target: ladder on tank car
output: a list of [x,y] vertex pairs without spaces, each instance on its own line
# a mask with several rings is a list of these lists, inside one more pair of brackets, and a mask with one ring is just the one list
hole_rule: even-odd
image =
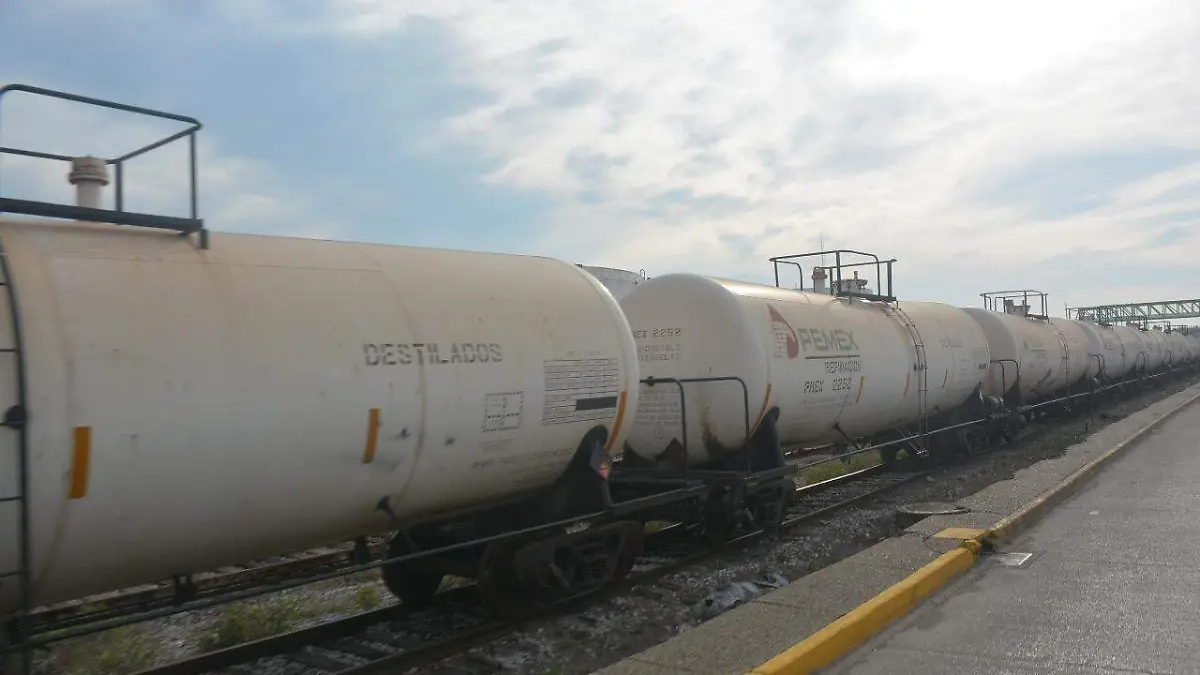
[[918,411],[918,437],[916,441],[917,447],[923,452],[928,450],[927,436],[929,432],[928,411],[928,393],[927,374],[928,370],[927,355],[923,340],[915,324],[897,303],[892,306],[899,321],[907,330],[915,348],[916,362],[912,368],[917,373]]
[[[0,665],[10,656],[6,648],[19,646],[26,641],[26,625],[31,609],[31,537],[29,491],[29,460],[27,426],[26,377],[19,308],[15,291],[10,282],[12,277],[6,252],[0,243],[0,299],[8,301],[7,319],[11,336],[11,344],[0,344],[0,359],[11,360],[17,398],[4,412],[2,422],[4,432],[13,432],[17,434],[16,442],[9,446],[14,451],[13,465],[16,470],[16,486],[10,487],[11,481],[6,478],[0,485],[0,511],[7,511],[16,505],[18,526],[17,559],[16,568],[0,570],[0,585],[17,584],[19,606],[14,625],[2,627],[8,634],[7,639],[0,638]],[[18,650],[22,673],[29,673],[31,666],[28,651],[22,654]]]

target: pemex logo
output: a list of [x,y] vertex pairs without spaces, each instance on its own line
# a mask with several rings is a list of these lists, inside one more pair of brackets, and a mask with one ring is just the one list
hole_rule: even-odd
[[781,314],[772,305],[767,305],[770,317],[772,333],[775,345],[774,354],[776,358],[783,358],[794,359],[798,356],[800,348],[795,331]]

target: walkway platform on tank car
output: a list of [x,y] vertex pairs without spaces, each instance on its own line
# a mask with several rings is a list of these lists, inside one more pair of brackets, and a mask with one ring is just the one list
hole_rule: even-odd
[[[634,675],[836,673],[840,674],[1037,673],[1200,673],[1200,558],[1192,553],[1200,544],[1200,385],[1193,385],[1101,428],[1059,456],[1038,462],[958,502],[970,513],[928,517],[896,536],[731,610],[668,641],[598,671],[597,675]],[[980,539],[995,543],[995,550],[979,550]]]
[[983,556],[976,567],[828,670],[841,675],[895,674],[956,675],[963,672],[1029,674],[1122,673],[1182,674],[1200,672],[1200,473],[1200,406],[1193,406],[1174,417],[1114,461],[1024,533],[1002,547],[1002,555]]

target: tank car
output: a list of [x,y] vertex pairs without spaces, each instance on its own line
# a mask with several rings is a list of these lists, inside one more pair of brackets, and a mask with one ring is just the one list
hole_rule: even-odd
[[637,286],[648,279],[644,270],[634,271],[615,268],[578,264],[579,267],[585,270],[597,278],[614,296],[619,301]]
[[[23,419],[28,452],[32,601],[45,603],[371,534],[404,531],[392,539],[393,556],[601,509],[609,456],[626,438],[639,397],[637,350],[619,304],[598,280],[573,264],[541,257],[222,233],[206,249],[172,231],[72,221],[52,222],[3,217],[0,233],[6,267],[1,346],[21,349],[23,388],[12,351],[3,359],[5,420]],[[481,549],[467,549],[448,559],[383,569],[388,586],[401,597],[433,593],[445,572],[474,573]],[[20,433],[11,429],[0,436],[0,490],[14,492]],[[0,542],[19,542],[15,502],[0,503]],[[0,571],[18,568],[20,546],[0,546]],[[17,609],[16,584],[0,585],[0,613]],[[577,536],[606,536],[595,527]]]
[[1129,376],[1134,378],[1146,375],[1150,367],[1148,342],[1140,328],[1125,325],[1113,325],[1112,330],[1122,342],[1127,361],[1130,365]]
[[1133,329],[1139,332],[1146,346],[1147,358],[1147,368],[1150,373],[1155,373],[1161,371],[1167,362],[1167,353],[1161,332],[1152,330],[1148,330],[1133,325]]
[[966,314],[953,306],[926,302],[873,302],[863,298],[789,289],[692,274],[670,274],[646,282],[626,296],[621,304],[634,332],[643,377],[664,378],[734,377],[738,379],[685,385],[684,405],[676,388],[661,386],[645,388],[627,443],[629,450],[646,459],[667,459],[699,465],[715,463],[743,448],[763,422],[773,424],[779,440],[784,446],[842,441],[916,422],[922,417],[954,410],[978,392],[990,357],[984,334]]
[[1156,329],[1162,339],[1167,356],[1168,367],[1174,369],[1186,364],[1189,356],[1186,342],[1181,342],[1179,334],[1171,330],[1164,330]]
[[1071,355],[1071,345],[1064,345],[1060,334],[1047,321],[987,309],[973,308],[962,308],[979,326],[986,336],[992,359],[984,386],[985,395],[1004,398],[1010,405],[1028,404],[1051,398],[1078,380],[1087,370],[1086,338],[1083,344],[1075,344],[1075,354]]
[[1128,377],[1140,361],[1140,342],[1129,343],[1130,336],[1119,330],[1117,326],[1086,323],[1083,324],[1093,329],[1101,338],[1104,349],[1104,355],[1105,379],[1110,382],[1120,381]]
[[1067,387],[1075,386],[1084,378],[1096,378],[1099,374],[1102,360],[1092,356],[1098,352],[1092,352],[1089,333],[1081,323],[1070,319],[1048,317],[1044,320],[1058,335],[1064,350],[1063,360]]
[[1173,367],[1176,362],[1175,345],[1169,334],[1160,328],[1156,327],[1149,330],[1160,345],[1162,357],[1162,363],[1159,370],[1167,370]]
[[1086,333],[1090,363],[1087,377],[1098,379],[1102,384],[1119,380],[1125,376],[1132,364],[1127,364],[1122,344],[1110,327],[1083,321],[1073,321]]
[[1195,350],[1193,342],[1184,334],[1176,330],[1172,330],[1169,335],[1174,340],[1176,353],[1180,355],[1179,362],[1183,364],[1190,364],[1194,362],[1195,358]]

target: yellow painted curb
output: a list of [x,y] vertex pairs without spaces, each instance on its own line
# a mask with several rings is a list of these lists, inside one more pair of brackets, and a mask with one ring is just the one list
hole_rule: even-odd
[[925,598],[971,568],[984,545],[1008,539],[1035,521],[1050,508],[1059,503],[1112,459],[1170,418],[1200,400],[1199,392],[1132,434],[1098,457],[1079,468],[1048,491],[980,533],[949,527],[942,535],[965,534],[959,547],[949,551],[820,630],[751,671],[748,675],[806,675],[833,663],[912,610]]
[[751,671],[751,675],[803,675],[827,665],[849,652],[893,621],[905,615],[925,597],[970,568],[974,562],[977,553],[963,546],[944,554],[905,579],[894,585],[791,648]]

